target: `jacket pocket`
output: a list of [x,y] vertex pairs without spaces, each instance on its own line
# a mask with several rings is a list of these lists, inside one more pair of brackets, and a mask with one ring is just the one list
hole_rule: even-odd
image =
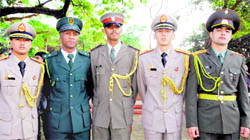
[[61,109],[61,105],[59,104],[50,104],[48,110],[49,108],[49,112],[48,116],[49,114],[48,118],[49,117],[48,121],[48,125],[49,125],[54,128],[58,129],[59,127],[60,119]]
[[240,73],[241,73],[239,69],[233,68],[229,68],[229,74],[231,83],[235,86],[237,86],[239,79]]
[[59,93],[64,93],[65,92],[64,89],[66,89],[61,87],[68,87],[68,85],[66,79],[66,75],[54,75],[52,78],[52,82],[55,82],[55,86],[54,84],[55,90]]
[[7,112],[1,112],[0,115],[0,127],[1,125],[0,130],[0,134],[9,135],[11,134],[11,123],[12,117],[11,113]]
[[124,114],[124,115],[127,125],[131,125],[133,121],[133,104],[134,106],[133,101],[131,97],[124,97],[123,100]]
[[90,114],[89,106],[85,104],[86,105],[81,104],[82,114],[83,122],[83,126],[84,128],[89,127],[91,123]]

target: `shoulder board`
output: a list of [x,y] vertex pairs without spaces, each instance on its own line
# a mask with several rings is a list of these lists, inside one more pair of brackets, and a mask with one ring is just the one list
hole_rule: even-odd
[[98,45],[95,47],[90,50],[92,51],[102,46],[105,46],[101,44],[99,45]]
[[35,58],[33,58],[31,57],[30,59],[41,64],[43,64],[45,63]]
[[208,51],[206,50],[199,50],[201,51],[197,51],[191,54],[194,56],[200,54],[205,53]]
[[151,49],[144,51],[139,54],[141,55],[145,54],[154,50],[155,49]]
[[58,55],[58,51],[53,52],[48,54],[43,55],[43,59],[46,59],[50,57],[57,56]]
[[181,53],[188,55],[192,54],[188,51],[183,50],[181,49],[175,48],[175,51]]
[[79,54],[86,56],[90,57],[89,56],[89,53],[81,50],[78,50]]
[[140,50],[132,46],[128,45],[127,46],[134,49],[138,51],[140,51]]
[[232,52],[232,53],[240,56],[244,57],[244,55],[240,53],[233,51]]
[[3,60],[7,59],[9,56],[4,56],[0,58],[0,61]]

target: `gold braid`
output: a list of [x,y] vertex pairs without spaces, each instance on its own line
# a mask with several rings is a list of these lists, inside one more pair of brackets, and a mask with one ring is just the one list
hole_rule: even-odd
[[167,82],[173,92],[176,94],[179,94],[177,95],[181,94],[184,89],[184,87],[188,74],[189,61],[189,57],[188,55],[184,55],[184,62],[185,68],[183,77],[181,82],[180,89],[178,89],[174,83],[171,78],[167,77],[164,73],[163,79],[161,81],[161,94],[163,99],[166,99],[167,97],[166,92],[166,88]]
[[[114,72],[114,69],[112,69],[113,74],[111,75],[109,83],[109,90],[112,94],[113,97],[114,78],[120,90],[124,96],[131,96],[132,92],[131,86],[132,86],[131,80],[130,77],[131,76],[133,75],[137,68],[138,62],[138,51],[136,51],[136,55],[134,59],[134,62],[133,67],[130,73],[125,75],[119,75]],[[128,83],[130,87],[129,93],[126,93],[122,88],[120,84],[119,79],[123,79],[123,80],[127,79],[128,81]]]
[[28,87],[24,82],[22,85],[22,87],[20,95],[21,95],[21,99],[20,108],[23,108],[24,106],[22,102],[22,96],[25,95],[26,100],[29,106],[33,108],[34,107],[36,106],[36,102],[38,97],[39,97],[41,86],[42,86],[44,77],[45,69],[43,64],[39,64],[41,65],[41,69],[42,71],[40,76],[40,80],[38,84],[38,87],[36,89],[35,94],[33,97]]

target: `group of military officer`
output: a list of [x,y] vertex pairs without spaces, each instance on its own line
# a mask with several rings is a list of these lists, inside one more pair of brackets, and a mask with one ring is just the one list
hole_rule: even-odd
[[[36,107],[41,88],[48,101],[43,124],[46,139],[69,139],[90,140],[90,129],[92,124],[92,136],[94,140],[129,140],[131,136],[133,117],[133,107],[139,92],[143,105],[142,123],[144,130],[144,136],[146,140],[181,140],[183,105],[186,98],[186,115],[188,134],[192,139],[211,140],[223,139],[230,140],[236,140],[242,137],[247,139],[249,132],[249,108],[247,88],[245,78],[244,59],[242,55],[227,49],[229,42],[240,26],[240,17],[235,11],[224,9],[215,12],[208,19],[206,25],[211,41],[210,47],[206,50],[199,51],[192,54],[186,51],[174,48],[171,43],[175,36],[175,32],[178,28],[176,20],[169,15],[161,14],[154,19],[151,27],[154,32],[154,37],[157,42],[157,48],[139,54],[139,50],[120,41],[124,19],[122,14],[114,12],[104,14],[100,19],[103,24],[103,31],[107,38],[107,45],[99,45],[91,50],[90,54],[76,48],[83,24],[78,18],[68,17],[61,18],[57,23],[56,28],[59,33],[62,46],[60,50],[43,56],[44,62],[29,57],[28,53],[32,45],[32,40],[36,37],[36,32],[30,24],[23,22],[16,22],[8,28],[7,33],[10,39],[11,55],[0,59],[0,139],[15,139],[30,140],[37,139],[38,124]],[[93,114],[91,117],[89,102],[90,97],[93,102]]]

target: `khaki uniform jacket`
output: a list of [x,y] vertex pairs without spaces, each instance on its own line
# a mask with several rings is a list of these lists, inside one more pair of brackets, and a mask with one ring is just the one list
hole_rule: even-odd
[[176,132],[181,130],[182,123],[183,109],[184,93],[185,87],[183,91],[180,95],[174,94],[167,83],[166,88],[166,92],[167,98],[165,102],[163,99],[161,93],[161,81],[163,77],[163,73],[165,72],[167,77],[171,78],[178,89],[179,89],[184,73],[184,54],[176,51],[172,46],[166,59],[167,61],[165,68],[164,69],[163,65],[161,61],[162,58],[159,49],[157,48],[149,52],[140,55],[139,60],[139,64],[137,76],[139,93],[143,103],[142,124],[145,129],[161,133],[166,133],[164,132],[171,133]]
[[[220,62],[211,47],[205,53],[197,54],[203,64],[206,71],[212,76],[221,78],[220,89],[220,95],[237,95],[237,101],[225,101],[222,103],[219,101],[201,99],[197,99],[197,94],[201,93],[205,93],[197,83],[197,78],[196,73],[194,67],[194,60],[192,56],[190,59],[190,73],[188,79],[187,85],[186,108],[186,114],[187,128],[192,127],[199,127],[199,131],[208,133],[225,134],[229,134],[238,132],[241,126],[249,127],[249,110],[250,108],[248,100],[248,96],[247,87],[245,79],[246,76],[244,68],[244,57],[229,50],[227,50],[224,61],[223,65],[220,65]],[[205,88],[212,89],[214,81],[206,79],[202,73],[201,74],[202,82]],[[209,94],[218,95],[218,87],[212,92],[206,93]]]
[[34,96],[37,87],[39,82],[40,76],[40,72],[41,68],[40,64],[34,61],[29,58],[27,58],[25,62],[26,64],[25,70],[24,77],[22,77],[19,66],[18,67],[19,59],[12,54],[6,59],[0,61],[0,107],[0,139],[24,139],[33,137],[37,135],[38,126],[37,111],[36,107],[32,108],[28,105],[26,101],[25,96],[22,96],[22,102],[24,106],[23,109],[19,107],[21,99],[20,94],[23,81],[26,84],[33,95]]
[[[95,92],[93,99],[93,124],[99,127],[108,128],[111,120],[113,129],[122,128],[126,128],[130,125],[132,125],[133,119],[133,106],[136,100],[137,92],[136,76],[136,72],[131,76],[132,86],[131,85],[132,91],[132,95],[128,97],[123,95],[119,88],[118,88],[117,84],[114,79],[113,96],[109,89],[109,84],[110,78],[112,74],[112,70],[113,68],[115,73],[121,75],[125,75],[131,72],[136,54],[137,49],[123,44],[119,51],[113,63],[111,61],[107,46],[101,46],[103,45],[98,46],[91,51],[91,66],[94,85]],[[129,92],[130,87],[127,80],[119,79],[121,86],[126,93],[130,93]]]

